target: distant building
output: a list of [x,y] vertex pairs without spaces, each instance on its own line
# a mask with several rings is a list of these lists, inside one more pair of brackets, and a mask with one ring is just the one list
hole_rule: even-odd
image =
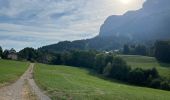
[[113,51],[116,52],[116,53],[121,51],[118,49],[117,49]]
[[17,60],[18,58],[17,53],[12,47],[12,49],[8,51],[7,59],[8,57],[8,59]]

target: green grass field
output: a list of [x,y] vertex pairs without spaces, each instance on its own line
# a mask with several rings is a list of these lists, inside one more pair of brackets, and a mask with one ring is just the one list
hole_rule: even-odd
[[46,90],[48,94],[52,99],[53,100],[170,100],[170,92],[168,91],[158,90],[149,88],[133,86],[128,85],[120,83],[108,81],[89,74],[89,71],[85,69],[73,67],[63,66],[57,66],[40,64],[36,64],[36,66],[34,70],[34,76],[37,83],[42,89]]
[[136,55],[120,55],[128,64],[129,65],[134,68],[139,67],[145,69],[151,68],[155,67],[158,71],[160,75],[165,77],[170,78],[170,64],[162,63],[160,63],[153,57],[140,56]]
[[13,61],[9,60],[0,60],[0,87],[12,82],[13,82],[17,79],[25,72],[28,67],[28,64],[30,63],[26,62]]

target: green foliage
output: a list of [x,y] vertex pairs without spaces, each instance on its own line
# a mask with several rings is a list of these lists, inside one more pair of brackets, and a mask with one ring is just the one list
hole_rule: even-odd
[[164,62],[170,63],[170,41],[157,41],[155,44],[155,56],[159,61]]
[[129,54],[130,52],[130,50],[129,46],[125,44],[123,48],[123,54]]
[[165,80],[166,81],[162,81],[160,84],[160,88],[166,90],[170,90],[170,83],[169,82]]
[[97,54],[96,53],[95,60],[94,64],[95,62],[94,67],[94,68],[98,73],[102,74],[103,71],[105,66],[109,63],[107,62],[112,62],[113,58],[113,55],[112,55],[101,53]]
[[160,84],[162,80],[159,78],[155,78],[157,79],[153,79],[150,84],[151,87],[155,88],[159,88],[160,86]]
[[0,60],[0,87],[8,83],[9,83],[13,82],[17,79],[25,72],[29,65],[29,63],[25,62],[14,61],[6,60]]
[[0,45],[0,57],[2,57],[3,51],[2,47]]
[[135,69],[130,71],[128,77],[129,77],[128,80],[129,82],[135,84],[140,85],[144,85],[145,81],[146,83],[145,75],[144,71],[142,69],[138,68]]
[[127,81],[127,77],[130,70],[130,68],[122,58],[118,57],[114,57],[112,63],[111,71],[110,72],[109,76],[112,78],[125,81],[126,79]]
[[112,64],[109,62],[105,68],[104,67],[103,74],[104,76],[109,77],[110,74],[112,69]]
[[2,52],[2,57],[3,59],[7,59],[8,57],[9,51],[8,50],[4,50],[3,54]]
[[94,64],[95,61],[94,56],[95,58],[95,53],[91,51],[73,51],[72,54],[72,60],[71,60],[73,64],[73,66],[83,67],[92,68]]
[[37,53],[38,54],[36,50],[32,48],[27,48],[29,47],[22,49],[24,50],[19,51],[19,53],[18,54],[20,59],[24,59],[30,61],[35,61],[37,57]]
[[153,57],[144,56],[134,55],[119,55],[120,57],[124,59],[127,63],[129,65],[133,68],[131,69],[137,68],[148,69],[152,69],[153,67],[156,68],[161,77],[163,77],[170,78],[170,67],[169,69],[170,64],[166,63],[161,63],[158,61]]
[[139,45],[130,45],[130,46],[126,44],[125,44],[123,48],[123,54],[127,54],[140,55],[148,55],[149,53],[149,49],[146,48],[146,46],[138,44]]
[[160,77],[158,72],[156,68],[152,68],[152,69],[148,71],[150,71],[149,74],[153,77],[151,78],[156,78]]
[[[137,85],[147,86],[151,86],[151,87],[153,86],[149,84],[152,84],[153,81],[159,78],[160,78],[160,77],[156,69],[155,68],[149,69],[145,69],[145,70],[140,68],[136,68],[134,69],[133,69],[129,72],[128,79],[129,82]],[[155,88],[154,86],[153,88]]]
[[[103,75],[103,76],[122,81],[131,83],[137,85],[148,86],[152,86],[149,84],[153,84],[150,82],[159,77],[159,75],[156,69],[157,68],[147,69],[144,70],[140,68],[133,69],[129,66],[127,64],[122,58],[111,53],[107,54],[108,53],[103,53],[92,51],[84,51],[76,50],[74,51],[58,53],[54,54],[54,57],[52,57],[51,64],[57,64],[73,66],[80,67],[89,68],[93,70],[99,74]],[[154,89],[154,86],[153,87]],[[160,89],[160,86],[159,87]]]
[[107,54],[108,53],[104,53],[93,51],[87,51],[73,50],[69,52],[56,53],[52,53],[33,49],[34,48],[25,48],[19,52],[19,57],[30,61],[36,61],[44,63],[56,64],[67,65],[71,66],[82,67],[94,70],[96,72],[99,74],[103,75],[110,78],[115,79],[122,81],[127,82],[138,85],[146,86],[150,86],[150,87],[163,89],[165,88],[161,88],[161,85],[157,86],[158,87],[155,86],[156,82],[154,80],[158,79],[160,77],[158,72],[157,72],[156,68],[150,69],[146,69],[144,70],[140,68],[133,69],[132,70],[130,66],[128,66],[124,59],[111,53]]
[[91,75],[88,70],[81,68],[67,66],[59,65],[52,65],[36,64],[35,67],[36,65],[34,72],[34,76],[37,84],[48,93],[52,100],[62,100],[63,97],[68,100],[70,99],[75,100],[113,100],[114,97],[114,100],[170,100],[170,92],[161,90],[154,89],[143,87],[134,86],[114,81],[110,81]]
[[99,37],[101,36],[97,36],[91,39],[81,40],[72,41],[72,42],[70,41],[66,41],[60,42],[56,44],[45,46],[41,48],[38,49],[42,51],[47,51],[55,53],[62,52],[70,51],[75,50],[98,50],[102,51],[106,50],[110,51],[108,50],[113,50],[117,49],[122,48],[123,44],[126,43],[128,43],[126,42],[130,40],[126,37],[112,36]]

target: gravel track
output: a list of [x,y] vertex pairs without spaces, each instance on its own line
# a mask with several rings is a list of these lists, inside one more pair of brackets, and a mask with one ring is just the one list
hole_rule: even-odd
[[[51,100],[48,96],[43,93],[36,84],[33,78],[33,73],[34,65],[32,62],[29,67],[25,73],[14,83],[8,86],[7,86],[0,88],[0,100]],[[29,86],[29,90],[28,88]]]

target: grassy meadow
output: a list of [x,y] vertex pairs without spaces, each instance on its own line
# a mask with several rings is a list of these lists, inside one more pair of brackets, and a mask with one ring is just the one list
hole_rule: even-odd
[[142,87],[133,86],[120,83],[116,82],[117,81],[113,82],[106,80],[102,79],[98,77],[91,75],[88,70],[81,68],[72,67],[59,65],[54,65],[36,64],[34,71],[34,75],[36,82],[40,87],[46,91],[48,95],[53,99],[51,100],[170,100],[170,92],[161,90],[154,89]]
[[120,55],[128,64],[129,65],[134,68],[140,67],[141,68],[146,69],[155,67],[158,71],[160,75],[165,77],[170,78],[170,64],[163,63],[159,63],[154,57],[141,56],[135,55]]
[[16,80],[25,72],[29,65],[29,63],[27,62],[21,62],[17,61],[5,60],[0,59],[0,87],[5,85],[6,84],[10,83]]

